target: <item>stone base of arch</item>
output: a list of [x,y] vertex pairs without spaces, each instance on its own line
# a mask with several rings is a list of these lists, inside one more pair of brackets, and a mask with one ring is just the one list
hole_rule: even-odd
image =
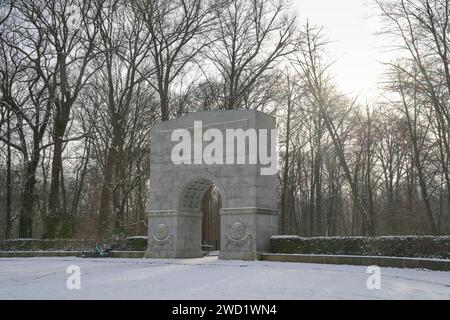
[[[257,260],[260,252],[268,252],[270,243],[269,242],[271,236],[277,233],[277,227],[278,221],[277,210],[252,207],[254,208],[221,208],[220,213],[221,238],[220,259],[229,260]],[[195,211],[173,210],[153,211],[148,213],[148,222],[149,230],[148,247],[145,257],[150,258],[197,258],[202,257],[201,244],[201,227],[202,213]]]
[[221,242],[220,259],[229,260],[254,260],[258,259],[259,254],[263,252],[269,252],[270,246],[270,237],[277,233],[278,223],[278,211],[273,209],[254,208],[225,208],[220,210],[221,226]]

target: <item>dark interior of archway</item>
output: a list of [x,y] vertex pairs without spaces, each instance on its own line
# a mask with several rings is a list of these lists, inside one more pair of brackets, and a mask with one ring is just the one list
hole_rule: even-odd
[[219,250],[220,246],[220,218],[219,211],[221,207],[221,197],[217,187],[215,185],[211,184],[206,191],[203,197],[202,202],[201,208],[202,212],[202,244],[204,247],[204,249],[211,250]]

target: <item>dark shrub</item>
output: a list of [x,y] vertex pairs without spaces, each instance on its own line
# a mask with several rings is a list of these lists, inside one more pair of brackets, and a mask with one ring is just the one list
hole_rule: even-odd
[[145,251],[147,248],[147,237],[141,236],[137,236],[133,237],[130,237],[126,238],[126,244],[127,250],[132,251]]
[[94,248],[96,243],[111,245],[113,250],[122,251],[145,251],[147,247],[147,237],[135,236],[137,237],[131,237],[119,239],[97,240],[92,239],[88,240],[62,239],[12,239],[0,241],[0,250],[5,251],[68,251],[91,250]]
[[306,238],[295,236],[273,236],[271,239],[271,252],[276,253],[301,254],[318,254],[341,255],[389,256],[406,257],[441,258],[447,259],[450,258],[450,237],[446,236],[441,236],[437,237],[431,236],[403,236],[381,237],[368,238],[364,237],[332,237],[328,238],[322,237]]

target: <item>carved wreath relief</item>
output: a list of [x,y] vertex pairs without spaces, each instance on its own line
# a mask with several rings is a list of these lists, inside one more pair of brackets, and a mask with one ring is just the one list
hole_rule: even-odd
[[168,229],[168,227],[164,224],[159,224],[156,229],[155,236],[155,238],[159,240],[163,240],[167,238],[169,234]]
[[241,247],[247,244],[251,246],[252,241],[251,234],[246,233],[246,228],[244,224],[239,221],[235,221],[229,228],[229,234],[226,234],[227,241],[225,247],[227,247],[230,245],[238,247]]
[[169,235],[169,229],[167,225],[163,224],[159,224],[155,229],[154,233],[151,234],[150,245],[166,246],[167,244],[170,248],[171,247],[173,243],[173,236]]
[[232,239],[237,240],[241,240],[245,235],[246,230],[244,224],[240,222],[235,222],[231,225],[230,230],[230,235]]

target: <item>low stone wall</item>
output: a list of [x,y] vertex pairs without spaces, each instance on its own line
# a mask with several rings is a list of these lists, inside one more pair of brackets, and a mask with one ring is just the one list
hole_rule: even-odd
[[370,256],[331,255],[296,254],[267,254],[265,253],[261,255],[260,259],[265,261],[280,262],[293,262],[302,263],[323,264],[346,265],[371,266],[375,265],[380,267],[401,268],[410,268],[427,269],[437,271],[450,271],[450,260],[440,259],[415,258],[403,257]]
[[273,236],[271,239],[271,253],[296,254],[349,255],[372,256],[408,257],[427,258],[450,259],[450,237],[446,236],[401,236],[379,237],[368,238],[366,237],[319,237],[307,238],[295,236]]
[[95,247],[96,243],[103,244],[108,244],[112,246],[113,250],[122,251],[145,251],[147,247],[147,237],[142,237],[130,237],[122,239],[99,240],[87,239],[83,240],[71,239],[12,239],[0,241],[0,251],[73,251],[90,250]]

